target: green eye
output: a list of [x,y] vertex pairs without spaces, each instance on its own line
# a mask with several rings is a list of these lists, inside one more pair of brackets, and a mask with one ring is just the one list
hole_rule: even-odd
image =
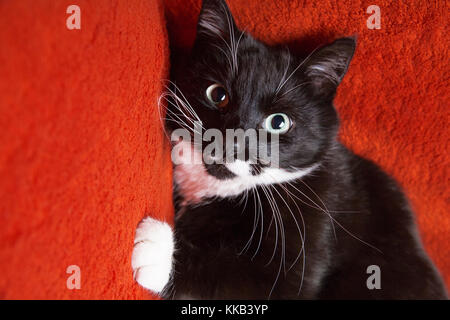
[[290,118],[285,114],[283,113],[277,113],[269,115],[265,120],[264,123],[264,128],[269,132],[275,134],[283,134],[287,132],[290,128],[292,126],[292,122]]

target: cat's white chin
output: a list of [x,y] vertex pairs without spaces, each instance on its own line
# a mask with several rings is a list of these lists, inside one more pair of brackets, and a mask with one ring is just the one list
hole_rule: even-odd
[[[234,162],[225,164],[226,168],[236,176],[228,179],[219,179],[209,174],[202,162],[184,161],[174,167],[174,178],[177,188],[183,199],[184,204],[196,204],[201,203],[203,199],[214,198],[218,197],[223,198],[237,196],[246,191],[260,185],[269,185],[282,183],[298,179],[309,174],[318,168],[319,164],[315,164],[310,167],[288,171],[284,169],[271,167],[263,168],[259,174],[253,175],[251,171],[251,167],[249,161],[235,160]],[[186,148],[190,152],[196,152],[190,143],[186,142],[179,142],[184,145],[178,147]],[[196,156],[201,158],[201,154]]]

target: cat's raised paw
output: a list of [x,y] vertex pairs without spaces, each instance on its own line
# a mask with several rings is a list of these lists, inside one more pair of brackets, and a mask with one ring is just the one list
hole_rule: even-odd
[[136,230],[132,260],[132,266],[134,278],[139,284],[145,288],[157,293],[161,292],[169,281],[172,268],[174,245],[173,233],[172,229],[167,223],[147,217],[140,222]]

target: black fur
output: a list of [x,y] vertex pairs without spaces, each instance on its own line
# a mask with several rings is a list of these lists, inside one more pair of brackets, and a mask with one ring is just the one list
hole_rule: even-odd
[[[227,20],[228,6],[221,0],[204,0],[195,44],[188,61],[174,70],[173,79],[202,120],[205,128],[217,128],[223,131],[227,128],[257,129],[264,118],[271,113],[283,111],[294,120],[294,127],[280,138],[280,167],[289,170],[307,167],[320,162],[319,168],[300,180],[273,186],[272,191],[279,208],[286,235],[285,254],[286,264],[282,264],[282,244],[279,235],[276,251],[273,247],[282,228],[273,221],[273,210],[262,188],[258,187],[263,212],[254,229],[256,192],[250,191],[248,201],[243,202],[240,198],[206,199],[201,203],[178,208],[183,213],[176,216],[175,230],[176,242],[175,265],[172,279],[162,295],[167,298],[241,299],[446,299],[445,289],[439,275],[423,248],[414,223],[414,217],[407,200],[396,182],[370,161],[355,155],[337,141],[338,118],[332,102],[338,85],[345,73],[353,55],[356,44],[354,38],[344,38],[313,52],[309,57],[296,57],[284,48],[266,46],[246,33],[242,35],[237,53],[237,70],[233,70],[223,50],[228,50],[225,44],[238,39],[242,34],[231,19],[234,31],[231,35]],[[230,102],[225,110],[220,110],[205,100],[205,90],[212,83],[220,83],[229,91]],[[381,270],[381,289],[368,290],[366,268],[371,265],[378,265]],[[209,173],[224,181],[233,175],[222,166],[213,165],[207,168]],[[289,75],[300,65],[276,96],[275,92],[285,72]],[[301,251],[302,243],[293,214],[296,218],[305,237],[305,249]],[[209,31],[201,21],[214,23],[215,32]],[[254,236],[247,250],[241,253],[253,232]],[[255,253],[262,234],[261,248]],[[177,128],[168,122],[169,129]],[[293,194],[289,197],[284,188]],[[264,221],[263,231],[260,219]]]

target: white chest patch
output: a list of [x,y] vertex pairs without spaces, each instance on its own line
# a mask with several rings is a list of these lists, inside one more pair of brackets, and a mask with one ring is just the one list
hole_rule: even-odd
[[[191,161],[192,157],[192,153],[200,153],[195,151],[191,144],[187,142],[180,142],[182,149],[190,150],[185,153],[191,155],[189,159],[184,159],[178,162],[174,169],[174,179],[183,198],[185,203],[189,203],[193,204],[201,202],[202,199],[218,197],[224,198],[237,196],[243,192],[259,185],[270,185],[294,180],[304,176],[310,173],[318,167],[318,163],[308,168],[302,169],[292,172],[278,168],[264,168],[259,175],[252,175],[250,163],[238,160],[224,166],[237,176],[231,179],[221,180],[207,173],[204,163],[195,163]],[[196,154],[195,157],[201,157],[201,154]]]

